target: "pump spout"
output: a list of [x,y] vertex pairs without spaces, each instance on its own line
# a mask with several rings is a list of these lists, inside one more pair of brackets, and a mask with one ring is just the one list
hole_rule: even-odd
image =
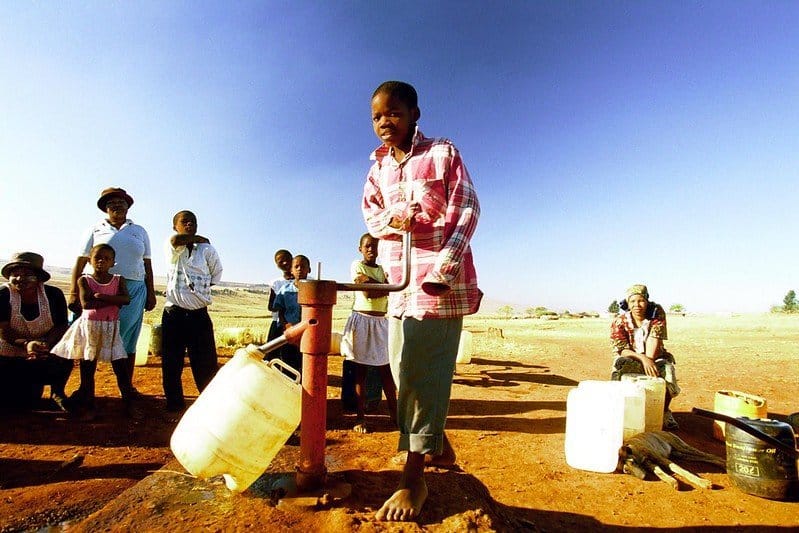
[[299,345],[303,332],[309,327],[307,326],[317,324],[314,319],[302,321],[286,329],[282,335],[260,346],[255,348],[265,355],[277,349],[288,343],[292,344]]

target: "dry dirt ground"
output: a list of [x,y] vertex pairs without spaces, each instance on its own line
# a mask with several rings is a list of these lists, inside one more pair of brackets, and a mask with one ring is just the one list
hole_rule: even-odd
[[[218,478],[205,481],[189,478],[172,456],[167,442],[178,419],[164,410],[157,357],[136,370],[135,383],[142,395],[143,419],[124,419],[110,369],[101,367],[98,378],[101,417],[92,422],[75,421],[45,406],[32,413],[0,412],[0,531],[41,530],[110,531],[206,530],[387,531],[571,531],[637,528],[773,531],[776,527],[799,529],[799,503],[766,500],[739,492],[719,467],[688,463],[689,468],[714,482],[713,490],[698,490],[682,484],[679,492],[656,480],[642,481],[620,473],[602,474],[571,469],[563,456],[567,392],[583,379],[606,379],[609,365],[607,318],[560,321],[468,319],[466,327],[474,332],[475,350],[471,363],[457,367],[447,429],[458,455],[457,468],[428,470],[430,496],[418,524],[388,525],[373,521],[372,515],[397,484],[400,467],[392,463],[397,437],[382,406],[370,419],[374,432],[362,436],[351,431],[353,416],[343,414],[339,402],[341,358],[330,357],[327,462],[331,502],[313,509],[304,506],[307,500],[280,500],[300,451],[298,446],[286,445],[263,477],[244,494],[230,494]],[[766,396],[771,416],[779,419],[799,410],[799,389],[797,385],[799,317],[689,317],[671,317],[669,349],[677,356],[683,393],[673,404],[682,439],[697,447],[724,456],[724,444],[712,439],[711,422],[689,413],[694,406],[712,409],[715,390],[734,389]],[[73,374],[67,391],[76,388],[77,372]],[[185,371],[187,391],[196,393]]]

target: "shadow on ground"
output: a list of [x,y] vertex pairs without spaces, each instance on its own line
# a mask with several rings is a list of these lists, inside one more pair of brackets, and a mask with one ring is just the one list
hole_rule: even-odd
[[[347,486],[351,492],[342,498],[324,498],[325,489],[297,497],[287,492],[292,490],[292,474],[285,470],[267,472],[248,490],[240,494],[230,493],[220,478],[203,481],[181,473],[179,465],[171,462],[163,469],[151,475],[78,524],[71,524],[70,531],[147,530],[233,530],[267,528],[275,530],[340,531],[425,531],[434,529],[440,531],[571,531],[640,530],[640,528],[604,524],[587,515],[507,506],[493,500],[487,488],[475,476],[459,471],[431,470],[427,476],[430,495],[418,523],[400,524],[376,523],[374,514],[396,485],[401,473],[397,471],[370,472],[347,470],[329,474],[328,485]],[[776,531],[777,527],[726,527],[666,528],[659,531]]]

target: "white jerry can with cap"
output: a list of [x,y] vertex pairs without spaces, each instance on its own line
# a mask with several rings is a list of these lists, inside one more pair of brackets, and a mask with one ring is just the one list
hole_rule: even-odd
[[279,360],[263,361],[263,353],[253,345],[238,350],[232,359],[225,364],[181,419],[171,437],[170,446],[175,457],[188,472],[203,479],[223,475],[227,488],[235,492],[244,491],[262,474],[300,423],[301,409],[300,373]]

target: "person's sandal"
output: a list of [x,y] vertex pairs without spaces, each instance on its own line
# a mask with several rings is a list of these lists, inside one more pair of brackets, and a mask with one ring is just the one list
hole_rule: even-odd
[[68,399],[63,396],[59,394],[51,394],[51,399],[52,401],[60,411],[66,413],[70,412]]

